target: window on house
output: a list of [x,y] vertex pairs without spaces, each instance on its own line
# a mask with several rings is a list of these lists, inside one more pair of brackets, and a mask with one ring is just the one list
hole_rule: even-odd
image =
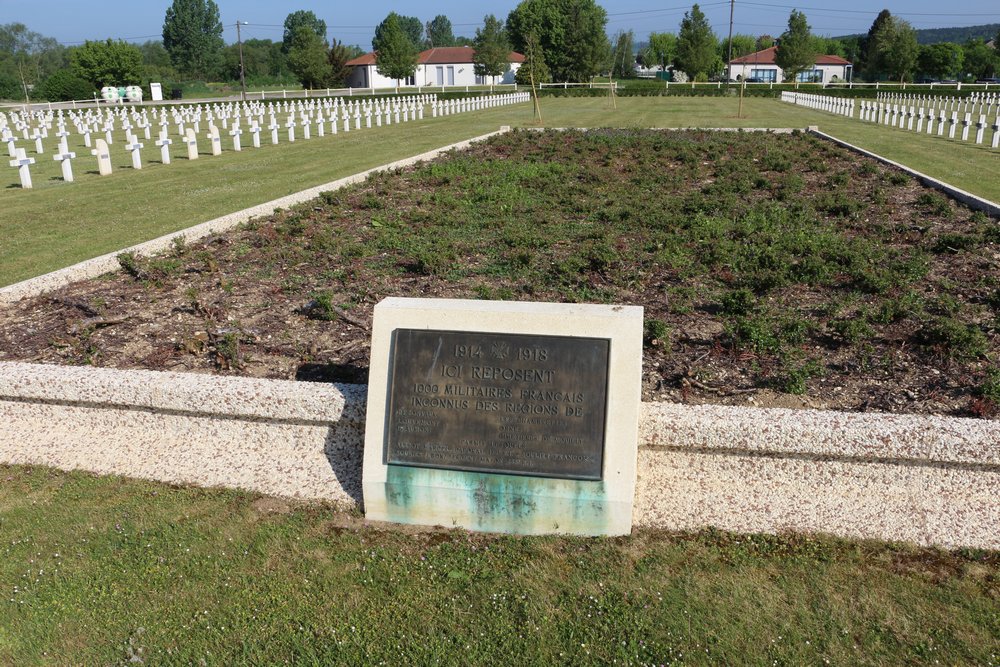
[[748,80],[752,82],[760,82],[773,83],[777,81],[777,69],[752,69]]
[[816,69],[799,72],[796,77],[796,82],[815,83],[821,83],[823,80],[822,70]]
[[444,66],[436,66],[436,85],[440,86],[444,85]]
[[449,86],[455,86],[455,70],[454,66],[447,66],[447,78]]

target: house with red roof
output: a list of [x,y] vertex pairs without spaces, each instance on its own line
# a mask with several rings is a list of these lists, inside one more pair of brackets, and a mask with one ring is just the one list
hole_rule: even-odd
[[[745,79],[750,82],[780,83],[784,81],[782,69],[776,64],[777,45],[769,48],[733,59],[728,66],[728,78],[736,82]],[[818,55],[814,66],[798,73],[795,78],[796,82],[825,84],[837,81],[847,81],[851,79],[852,62],[835,55]]]
[[[513,83],[516,71],[525,60],[524,55],[514,52],[510,52],[508,65],[503,75],[496,77],[479,77],[475,75],[472,58],[475,52],[472,47],[435,47],[419,53],[417,66],[414,76],[404,81],[398,82],[400,86],[463,86]],[[376,52],[371,52],[350,60],[345,64],[353,69],[346,82],[348,86],[358,88],[384,88],[396,86],[397,81],[383,76],[376,71]]]

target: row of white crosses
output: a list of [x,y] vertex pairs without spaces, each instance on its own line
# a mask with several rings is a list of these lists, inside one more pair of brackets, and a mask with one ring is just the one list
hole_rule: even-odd
[[822,95],[787,92],[781,92],[781,101],[824,111],[849,117],[853,117],[855,106],[855,100]]
[[862,99],[837,102],[837,98],[820,95],[785,92],[781,95],[782,101],[853,117],[856,108],[858,112],[857,118],[863,121],[931,135],[944,136],[947,127],[947,137],[954,139],[961,127],[961,141],[969,141],[972,128],[976,129],[974,140],[976,144],[984,144],[986,129],[992,129],[991,148],[1000,148],[1000,96],[994,93],[974,95],[968,98],[936,97],[919,95],[881,94],[877,100]]
[[[77,157],[67,147],[68,123],[75,129],[98,162],[99,172],[102,176],[112,174],[111,152],[116,126],[125,133],[124,149],[130,152],[133,168],[142,169],[141,152],[145,145],[133,130],[141,130],[147,142],[152,138],[151,128],[159,127],[159,133],[153,144],[160,149],[161,163],[170,164],[171,129],[175,128],[187,150],[188,160],[198,159],[198,137],[203,123],[207,125],[206,137],[210,143],[212,156],[223,153],[223,136],[229,134],[233,151],[243,150],[244,122],[248,127],[254,149],[261,147],[261,131],[268,129],[273,146],[281,143],[281,129],[290,144],[300,136],[306,141],[313,137],[313,127],[318,138],[325,136],[327,126],[331,134],[425,119],[425,107],[430,105],[432,117],[442,116],[497,107],[529,101],[530,95],[523,92],[486,97],[438,101],[436,95],[420,95],[359,101],[340,98],[302,101],[264,101],[151,108],[101,108],[66,112],[46,110],[23,116],[12,112],[10,120],[0,112],[0,139],[7,143],[12,166],[19,169],[22,187],[31,188],[29,168],[35,158],[28,158],[24,149],[15,147],[17,140],[11,127],[23,136],[36,136],[36,154],[44,153],[43,141],[55,125],[60,144],[53,159],[61,161],[64,180],[73,181],[71,161]],[[34,135],[27,130],[33,125]]]

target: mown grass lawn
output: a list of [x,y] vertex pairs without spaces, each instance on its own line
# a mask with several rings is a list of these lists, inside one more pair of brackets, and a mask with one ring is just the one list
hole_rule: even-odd
[[[34,190],[20,190],[15,169],[5,168],[0,203],[0,285],[9,284],[168,233],[235,211],[395,160],[495,130],[502,125],[534,125],[531,104],[520,105],[341,134],[272,147],[262,135],[263,149],[226,150],[219,158],[204,153],[199,161],[187,162],[183,145],[175,140],[172,165],[159,165],[159,152],[149,141],[142,154],[146,163],[140,173],[131,169],[130,156],[119,140],[111,147],[115,172],[109,177],[96,176],[96,162],[79,140],[74,168],[77,181],[71,185],[61,181],[58,163],[52,160],[52,140],[32,168]],[[813,125],[995,201],[1000,201],[1000,152],[867,124],[766,99],[746,99],[743,118],[737,118],[736,98],[619,98],[614,111],[604,98],[542,98],[545,125],[551,127],[762,127],[801,127]],[[203,154],[209,144],[201,137]],[[250,146],[249,134],[244,134],[244,144]],[[228,135],[222,145],[232,147]]]
[[679,534],[639,531],[627,539],[527,538],[438,531],[413,532],[362,524],[356,516],[318,505],[294,505],[241,492],[197,489],[28,467],[0,466],[0,663],[9,664],[341,664],[743,664],[774,665],[997,664],[1000,657],[1000,558],[996,553],[943,551],[815,536],[739,536],[717,532]]

